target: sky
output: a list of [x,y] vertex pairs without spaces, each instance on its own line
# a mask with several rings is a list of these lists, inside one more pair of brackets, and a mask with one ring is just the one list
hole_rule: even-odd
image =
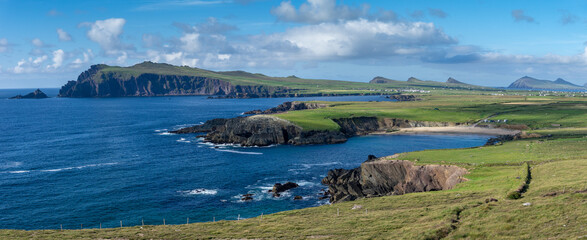
[[129,66],[145,61],[183,65],[217,71],[241,70],[273,76],[296,76],[306,78],[345,80],[367,82],[377,75],[402,81],[414,77],[425,80],[444,81],[450,77],[468,83],[489,86],[506,86],[522,76],[553,80],[559,77],[579,85],[587,84],[587,1],[577,0],[544,1],[506,0],[432,0],[412,1],[404,0],[382,1],[328,0],[222,0],[118,1],[66,1],[0,0],[0,88],[39,88],[60,87],[94,64]]

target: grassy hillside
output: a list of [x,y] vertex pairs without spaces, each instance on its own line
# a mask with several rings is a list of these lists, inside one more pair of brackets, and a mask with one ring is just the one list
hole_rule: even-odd
[[563,90],[587,90],[587,88],[573,84],[562,79],[558,79],[554,81],[546,80],[540,80],[532,77],[524,76],[511,84],[508,88],[521,89],[540,89]]
[[[522,124],[534,129],[550,127],[554,124],[563,127],[587,127],[587,98],[543,97],[502,96],[480,95],[464,95],[460,96],[446,95],[422,95],[423,101],[403,102],[351,102],[329,103],[331,107],[311,110],[289,112],[275,115],[295,123],[307,130],[334,130],[339,127],[330,119],[364,116],[387,118],[394,118],[424,121],[473,123],[488,117],[494,121],[507,119],[507,125],[518,125]],[[506,125],[502,122],[497,125]]]
[[[298,210],[289,211],[238,221],[224,221],[179,225],[132,227],[109,229],[93,229],[60,231],[56,230],[34,231],[0,230],[1,239],[190,239],[213,238],[289,238],[368,239],[455,239],[459,238],[486,239],[572,239],[585,237],[587,218],[587,177],[584,173],[587,168],[587,138],[551,139],[513,141],[497,146],[447,150],[434,150],[408,153],[399,155],[398,159],[414,161],[418,164],[456,164],[467,168],[470,173],[464,177],[470,180],[460,184],[454,189],[446,191],[416,193],[397,196],[380,197]],[[519,186],[524,162],[529,162],[531,177],[529,187],[521,199],[513,200],[506,198],[506,194]],[[351,210],[355,206],[360,206],[360,209]],[[498,201],[486,201],[492,198]]]

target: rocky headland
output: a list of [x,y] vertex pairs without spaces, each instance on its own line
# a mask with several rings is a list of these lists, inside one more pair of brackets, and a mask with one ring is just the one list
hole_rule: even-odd
[[20,94],[13,97],[8,98],[11,99],[38,99],[49,98],[46,94],[39,89],[38,89],[33,92],[27,94],[23,96],[24,95],[20,95]]
[[467,170],[456,166],[444,165],[433,165],[415,166],[413,162],[401,160],[391,160],[384,158],[380,158],[370,155],[368,159],[357,168],[348,170],[346,169],[338,169],[330,170],[327,175],[322,181],[323,184],[328,185],[328,192],[330,195],[330,202],[334,203],[346,201],[351,201],[359,198],[406,194],[407,193],[444,190],[452,189],[456,184],[467,180],[463,176],[467,174]]
[[[204,124],[184,128],[169,132],[177,134],[198,133],[205,133],[204,137],[205,141],[220,144],[238,144],[242,146],[265,146],[277,144],[303,145],[314,144],[333,144],[346,142],[349,137],[364,135],[376,132],[386,132],[394,129],[420,127],[438,127],[457,126],[462,124],[457,123],[441,122],[418,121],[390,118],[364,117],[356,117],[332,119],[339,126],[339,130],[313,130],[307,131],[293,123],[275,116],[267,115],[255,115],[253,116],[232,118],[230,119],[214,119],[206,121]],[[286,104],[283,106],[296,106],[294,105]]]
[[272,114],[285,112],[290,111],[313,109],[323,108],[328,106],[329,105],[325,104],[310,102],[300,102],[295,101],[291,102],[285,102],[281,104],[276,107],[265,110],[254,110],[245,112],[243,113],[247,115],[254,114]]

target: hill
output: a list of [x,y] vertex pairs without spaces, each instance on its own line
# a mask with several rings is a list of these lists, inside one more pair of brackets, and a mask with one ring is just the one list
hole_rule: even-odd
[[218,72],[184,66],[176,66],[163,63],[145,62],[128,67],[109,66],[102,64],[92,66],[78,76],[77,81],[70,81],[61,88],[59,97],[113,97],[136,96],[161,96],[184,95],[216,95],[232,97],[287,97],[296,96],[373,94],[386,88],[385,86],[374,87],[367,83],[345,81],[306,79],[293,76],[287,77],[272,77],[261,74],[250,73],[242,71],[234,71]]
[[383,85],[391,87],[414,88],[414,87],[423,88],[447,88],[451,89],[474,90],[496,90],[493,88],[480,86],[469,84],[464,83],[457,80],[451,77],[446,82],[442,82],[425,80],[421,80],[415,77],[411,77],[406,81],[394,80],[379,76],[374,78],[368,83],[373,84]]
[[510,89],[537,89],[560,90],[587,90],[587,88],[576,85],[569,82],[563,79],[559,78],[555,81],[545,80],[541,80],[527,76],[524,76],[514,82],[507,87]]

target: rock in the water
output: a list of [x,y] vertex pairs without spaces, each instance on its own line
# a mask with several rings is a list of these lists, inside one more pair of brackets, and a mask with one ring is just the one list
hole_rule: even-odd
[[241,200],[244,201],[249,201],[253,200],[253,195],[255,194],[243,194]]
[[274,197],[278,197],[280,194],[278,193],[282,192],[298,187],[299,185],[295,183],[291,182],[286,182],[285,184],[277,183],[273,186],[272,192],[274,196]]
[[296,196],[295,195],[294,200],[303,200],[303,197],[301,196]]
[[466,169],[455,166],[439,165],[414,166],[413,162],[400,160],[371,159],[363,163],[358,168],[349,170],[341,169],[329,170],[327,177],[322,179],[322,183],[329,186],[330,198],[330,202],[334,203],[338,202],[354,200],[358,198],[392,195],[398,195],[408,193],[451,189],[458,183],[465,180],[462,176],[467,173]]
[[33,92],[27,94],[23,96],[24,95],[19,95],[9,98],[12,99],[37,99],[48,98],[48,96],[39,89],[38,89]]

